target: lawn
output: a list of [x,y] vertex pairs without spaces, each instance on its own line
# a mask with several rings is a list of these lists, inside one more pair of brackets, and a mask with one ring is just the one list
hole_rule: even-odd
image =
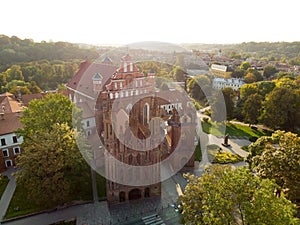
[[220,151],[220,147],[217,145],[213,144],[207,146],[208,158],[211,163],[222,163],[220,164],[234,163],[239,162],[244,160],[243,157],[242,157],[237,154],[236,154],[222,150],[223,151]]
[[[254,129],[248,126],[237,124],[230,123],[226,123],[226,128],[225,133],[229,135],[229,136],[248,137],[248,138],[252,136],[255,137],[259,137],[263,136],[270,135],[270,132],[260,129]],[[224,136],[224,127],[225,126],[220,123],[215,123],[210,121],[208,122],[203,122],[202,120],[202,128],[205,133],[209,133],[214,135],[217,136]]]
[[[44,206],[40,206],[34,203],[34,201],[30,201],[27,197],[26,189],[22,186],[18,184],[15,191],[4,219],[8,219],[16,217],[25,215],[36,212],[42,211],[48,209],[50,209]],[[72,202],[85,201],[93,200],[92,199],[92,191],[91,176],[90,172],[90,168],[87,169],[89,170],[85,173],[83,172],[82,174],[86,174],[86,177],[80,177],[80,179],[82,179],[81,185],[77,186],[76,191],[72,197]]]
[[202,159],[202,154],[201,149],[200,142],[199,142],[195,149],[195,161],[201,161]]
[[106,197],[106,179],[97,173],[96,174],[96,178],[97,190],[99,198],[103,198]]
[[63,221],[52,224],[50,225],[76,225],[76,221],[74,218],[73,220],[67,221]]
[[6,176],[2,176],[0,173],[0,200],[2,196],[2,195],[4,192],[7,185],[9,181],[8,177]]
[[7,219],[17,217],[23,215],[29,214],[34,212],[41,211],[46,209],[45,207],[41,207],[37,205],[33,202],[28,200],[27,198],[27,194],[24,188],[20,185],[19,184],[16,188],[8,209],[4,218]]

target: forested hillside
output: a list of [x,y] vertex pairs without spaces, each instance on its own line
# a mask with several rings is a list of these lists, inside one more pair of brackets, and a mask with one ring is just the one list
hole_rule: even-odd
[[7,91],[15,94],[17,91],[17,86],[19,86],[22,94],[33,93],[54,89],[58,87],[58,85],[66,83],[74,74],[77,71],[79,62],[86,59],[92,60],[97,58],[99,55],[95,48],[81,48],[75,44],[64,42],[35,42],[30,39],[25,39],[23,40],[15,36],[9,37],[4,35],[0,35],[0,93]]
[[245,43],[238,44],[205,44],[184,44],[183,46],[189,49],[193,49],[203,51],[218,51],[221,49],[224,54],[230,57],[234,56],[237,57],[241,57],[246,58],[251,57],[256,59],[260,59],[274,61],[282,61],[287,62],[294,65],[300,65],[300,42],[249,42]]
[[0,65],[2,70],[5,69],[4,67],[15,63],[22,62],[38,61],[43,59],[51,61],[54,60],[59,60],[68,61],[76,59],[86,59],[84,58],[95,59],[98,55],[95,49],[87,49],[79,48],[78,45],[65,42],[43,42],[37,43],[30,39],[25,39],[23,40],[15,36],[9,37],[4,35],[0,35]]

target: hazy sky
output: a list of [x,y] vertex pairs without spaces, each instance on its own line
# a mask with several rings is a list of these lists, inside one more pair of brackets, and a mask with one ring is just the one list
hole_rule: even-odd
[[0,33],[10,36],[14,35],[22,38],[31,38],[37,41],[64,41],[95,44],[127,44],[142,41],[159,41],[175,43],[236,43],[252,41],[300,41],[300,21],[298,0],[281,0],[277,1],[259,0],[244,1],[238,0],[144,0],[84,0],[80,1],[74,0],[1,0],[0,5]]

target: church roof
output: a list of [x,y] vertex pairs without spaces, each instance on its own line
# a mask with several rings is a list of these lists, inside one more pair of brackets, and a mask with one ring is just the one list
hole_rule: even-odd
[[93,89],[93,77],[98,73],[99,75],[100,73],[103,78],[103,84],[113,75],[117,68],[116,66],[112,64],[98,63],[94,63],[86,61],[85,61],[80,64],[80,67],[78,71],[71,79],[67,84],[67,88],[72,89],[89,96],[92,97],[96,97],[94,92]]

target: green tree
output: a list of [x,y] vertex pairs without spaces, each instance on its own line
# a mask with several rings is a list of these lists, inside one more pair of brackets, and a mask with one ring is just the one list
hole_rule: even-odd
[[245,82],[248,83],[253,83],[257,81],[257,80],[256,76],[252,73],[248,72],[250,73],[247,73],[244,77]]
[[246,72],[246,73],[250,73],[254,75],[256,77],[256,81],[262,81],[263,80],[263,76],[262,75],[259,71],[253,68],[248,68]]
[[21,67],[18,65],[14,65],[12,66],[8,69],[7,70],[6,72],[8,76],[8,80],[10,81],[15,80],[19,80],[24,81],[24,77],[22,73]]
[[224,98],[226,109],[227,116],[227,120],[229,120],[233,118],[234,104],[233,98],[235,97],[235,94],[232,88],[228,87],[227,87],[222,90],[222,91]]
[[245,75],[245,71],[239,68],[237,68],[232,72],[231,76],[235,78],[243,78]]
[[251,164],[251,166],[256,172],[260,177],[265,178],[274,179],[279,186],[283,192],[290,200],[294,201],[299,200],[300,192],[300,139],[297,135],[290,132],[279,131],[274,132],[271,137],[261,137],[254,143],[249,146],[249,152],[248,160]]
[[73,108],[72,102],[66,97],[60,94],[50,94],[39,100],[35,100],[31,101],[28,108],[24,110],[23,115],[20,120],[23,124],[23,128],[18,130],[18,134],[23,136],[24,140],[22,144],[24,151],[18,158],[18,166],[22,169],[17,172],[17,184],[22,184],[26,189],[30,199],[40,205],[52,206],[70,201],[72,197],[78,190],[85,178],[88,171],[87,166],[77,146],[76,139],[81,140],[80,144],[81,148],[85,148],[87,157],[89,150],[84,143],[83,135],[81,134],[80,129],[72,128],[72,110],[79,118],[79,111]]
[[190,79],[189,80],[187,84],[187,91],[190,95],[193,98],[199,101],[203,101],[206,100],[207,95],[210,95],[211,83],[210,79],[205,75],[198,75]]
[[244,102],[242,110],[242,113],[244,117],[245,122],[249,123],[249,126],[251,126],[251,124],[256,124],[258,121],[258,119],[261,114],[262,101],[262,97],[258,94],[257,93],[249,96],[245,102]]
[[173,72],[172,70],[173,76],[174,76],[176,81],[183,82],[185,81],[185,73],[179,66],[175,66],[177,67],[174,67]]
[[15,95],[16,96],[20,95],[19,94],[19,90],[21,94],[22,95],[27,94],[31,94],[31,91],[26,87],[28,86],[14,86],[8,91],[11,93]]
[[5,73],[0,73],[0,92],[1,94],[4,90],[4,86],[6,86],[7,82],[7,77]]
[[275,87],[275,82],[271,81],[264,81],[260,82],[256,85],[258,85],[258,92],[264,99],[265,97],[265,96],[271,92]]
[[222,92],[223,91],[219,91],[217,92],[216,92],[212,101],[211,108],[211,117],[212,121],[219,122],[224,122],[227,118],[226,103],[224,103],[225,101],[224,96]]
[[239,67],[240,69],[245,71],[252,66],[251,65],[249,62],[242,62]]
[[248,97],[249,96],[253,94],[258,93],[258,89],[256,84],[247,84],[243,85],[240,89],[240,96],[242,101],[245,101]]
[[76,193],[77,189],[76,187],[84,180],[83,177],[87,175],[87,166],[76,144],[75,138],[78,134],[76,130],[72,129],[65,123],[61,124],[57,123],[52,126],[51,130],[45,131],[40,129],[35,132],[35,137],[24,139],[24,143],[22,145],[24,151],[18,158],[18,167],[22,168],[17,173],[17,184],[21,184],[27,190],[28,198],[35,202],[36,204],[43,205],[50,207],[68,202],[72,200],[72,196]]
[[270,76],[276,75],[274,74],[278,72],[277,71],[276,67],[269,65],[265,66],[264,69],[263,76],[267,78],[272,77]]
[[266,96],[266,99],[263,104],[263,108],[264,108],[262,116],[262,122],[269,127],[274,129],[279,128],[291,131],[295,130],[296,125],[299,120],[299,114],[296,113],[299,111],[300,103],[300,96],[299,92],[289,88],[276,88]]
[[213,225],[218,224],[283,224],[289,225],[296,224],[300,221],[294,217],[295,211],[295,205],[293,204],[283,196],[279,197],[274,194],[277,185],[270,180],[266,179],[263,180],[253,174],[245,168],[238,168],[234,169],[230,166],[224,166],[216,165],[207,169],[201,177],[196,177],[193,175],[187,175],[188,183],[183,194],[180,198],[183,209],[182,214],[186,224],[209,224]]
[[[33,135],[34,135],[36,131],[40,130],[49,131],[54,124],[62,124],[66,123],[69,127],[73,127],[72,124],[76,124],[75,127],[80,128],[79,121],[75,120],[74,122],[75,118],[79,118],[79,112],[77,108],[75,108],[73,103],[65,96],[61,94],[48,94],[41,99],[37,99],[30,101],[28,109],[24,110],[23,115],[20,119],[23,125],[23,129],[18,132],[24,137],[25,141],[28,135],[29,139]],[[72,111],[74,116],[72,119]]]
[[28,84],[28,89],[29,89],[31,93],[41,93],[42,91],[36,83],[37,82],[31,81],[29,85]]

